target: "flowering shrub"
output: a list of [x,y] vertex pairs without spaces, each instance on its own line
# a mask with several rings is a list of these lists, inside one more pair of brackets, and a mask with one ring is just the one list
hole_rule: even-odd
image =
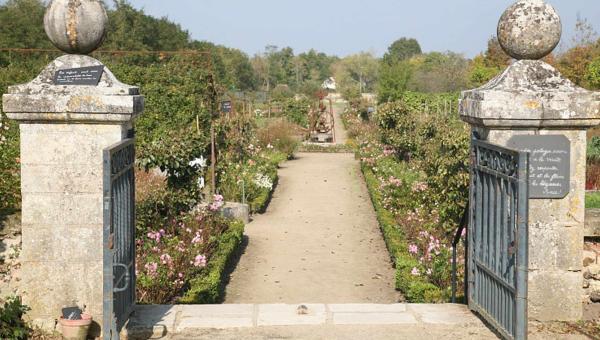
[[137,161],[139,166],[147,171],[155,169],[160,169],[166,176],[167,183],[170,188],[184,190],[189,193],[189,197],[199,198],[199,192],[203,185],[204,173],[207,164],[204,155],[207,154],[206,148],[207,142],[206,137],[199,136],[194,132],[190,130],[179,130],[175,131],[171,131],[144,145],[138,149]]
[[224,161],[221,164],[219,174],[219,192],[228,200],[248,203],[252,212],[262,211],[265,207],[271,194],[277,180],[277,169],[279,162],[285,159],[285,155],[273,151],[263,150],[262,148],[251,145],[255,152],[250,160],[244,163],[239,163]]
[[289,119],[289,121],[302,127],[307,128],[308,126],[308,118],[310,109],[312,104],[310,100],[306,99],[297,100],[293,98],[289,98],[287,99],[283,99],[275,105],[280,105],[282,109],[280,115]]
[[273,189],[273,182],[268,176],[261,174],[256,174],[254,180],[254,184],[255,184],[259,187],[264,189],[271,190]]
[[137,283],[137,295],[140,302],[157,304],[164,303],[172,303],[182,295],[190,280],[198,276],[206,266],[215,248],[215,244],[218,240],[219,236],[227,230],[229,222],[223,219],[219,213],[223,203],[222,197],[216,197],[207,211],[184,214],[154,228],[148,226],[144,234],[139,233],[136,243],[137,253],[136,265]]
[[283,119],[276,119],[268,122],[256,131],[257,135],[258,143],[265,148],[278,151],[285,154],[288,159],[292,159],[300,144],[298,136],[301,133],[297,125],[292,124]]
[[394,257],[397,271],[397,288],[403,292],[407,300],[413,302],[440,302],[448,300],[451,283],[451,239],[457,227],[466,203],[468,190],[468,134],[456,117],[428,115],[413,110],[410,103],[387,103],[379,107],[373,121],[365,120],[365,116],[351,109],[343,115],[361,164],[388,248]]
[[[411,168],[424,175],[422,181],[426,188],[418,193],[419,202],[425,206],[435,208],[440,216],[442,228],[449,234],[455,231],[464,211],[467,200],[469,177],[468,165],[470,141],[468,127],[459,120],[457,116],[442,113],[428,114],[413,108],[414,104],[402,101],[385,104],[379,107],[376,118],[380,133],[382,143],[393,146],[396,156],[400,159],[407,161]],[[381,151],[386,154],[385,150]]]

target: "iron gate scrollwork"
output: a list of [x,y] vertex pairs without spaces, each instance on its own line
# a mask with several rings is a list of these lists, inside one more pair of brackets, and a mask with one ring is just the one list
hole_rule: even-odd
[[488,322],[506,339],[526,339],[527,335],[528,224],[528,157],[528,153],[516,151],[474,139],[472,143],[471,185],[470,193],[469,250],[468,274],[469,282],[468,290],[470,309],[482,316]]
[[134,171],[135,155],[134,139],[127,139],[105,150],[103,154],[104,166],[103,170],[104,210],[104,300],[103,308],[104,314],[103,334],[105,340],[112,340],[119,339],[119,333],[132,312],[135,304],[135,175]]

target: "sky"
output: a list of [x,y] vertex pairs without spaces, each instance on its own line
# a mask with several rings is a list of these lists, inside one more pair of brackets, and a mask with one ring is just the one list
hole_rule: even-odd
[[[381,57],[392,42],[401,37],[414,37],[419,41],[424,51],[453,51],[472,57],[485,50],[487,41],[496,31],[498,18],[514,0],[266,0],[129,0],[134,7],[143,9],[148,14],[159,17],[167,17],[189,31],[195,40],[204,40],[240,49],[251,55],[264,51],[264,46],[273,45],[281,47],[291,46],[297,54],[313,48],[331,55],[344,56],[362,51],[370,51]],[[577,17],[586,18],[600,33],[600,0],[545,0],[556,8],[562,18],[564,32],[561,47],[565,48],[572,40]]]

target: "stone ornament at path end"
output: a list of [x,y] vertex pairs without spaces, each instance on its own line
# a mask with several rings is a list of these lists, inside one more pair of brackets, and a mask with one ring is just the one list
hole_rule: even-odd
[[105,8],[100,0],[52,0],[48,6],[44,18],[44,26],[46,34],[54,45],[59,49],[70,54],[89,54],[98,48],[104,40],[108,18]]
[[520,0],[508,8],[504,13],[499,21],[497,34],[500,44],[506,53],[518,60],[535,60],[540,59],[550,54],[559,43],[562,33],[562,26],[560,17],[554,8],[542,0]]

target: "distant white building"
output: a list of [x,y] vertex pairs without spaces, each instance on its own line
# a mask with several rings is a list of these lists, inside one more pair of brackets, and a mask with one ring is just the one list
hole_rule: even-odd
[[323,89],[332,91],[336,91],[337,87],[337,85],[335,79],[332,77],[329,78],[323,82],[322,87]]

